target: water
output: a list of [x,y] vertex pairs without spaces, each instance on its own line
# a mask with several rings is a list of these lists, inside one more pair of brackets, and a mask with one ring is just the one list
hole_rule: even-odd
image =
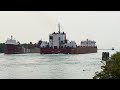
[[[101,69],[101,64],[102,66],[101,60],[102,56],[102,52],[105,52],[101,50],[99,50],[98,53],[89,54],[71,55],[66,55],[62,54],[60,55],[49,55],[31,54],[26,54],[12,55],[8,55],[0,54],[0,78],[3,79],[92,79],[92,78],[95,74],[96,71],[100,71]],[[117,51],[109,51],[111,56],[113,54]]]

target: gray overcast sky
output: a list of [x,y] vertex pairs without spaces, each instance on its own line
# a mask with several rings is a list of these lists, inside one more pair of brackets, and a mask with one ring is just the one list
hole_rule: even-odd
[[0,41],[1,43],[6,41],[7,37],[8,38],[12,35],[18,40],[22,43],[23,43],[27,42],[28,44],[31,40],[34,43],[41,39],[42,37],[42,40],[48,41],[48,37],[49,33],[56,32],[58,31],[58,27],[57,25],[59,21],[61,24],[61,31],[63,31],[67,33],[67,37],[70,41],[73,40],[74,40],[78,43],[76,44],[80,44],[80,41],[83,40],[89,39],[94,40],[97,42],[98,48],[110,48],[114,47],[116,48],[120,48],[120,11],[76,11],[32,11],[0,11]]

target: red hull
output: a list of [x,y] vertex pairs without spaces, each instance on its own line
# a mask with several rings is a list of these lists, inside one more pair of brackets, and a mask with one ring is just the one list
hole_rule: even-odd
[[97,47],[79,47],[75,48],[62,48],[58,49],[46,48],[41,48],[40,50],[40,54],[61,54],[59,53],[66,54],[82,54],[93,53],[97,53]]
[[22,52],[22,47],[19,45],[6,44],[5,47],[5,54],[21,54]]

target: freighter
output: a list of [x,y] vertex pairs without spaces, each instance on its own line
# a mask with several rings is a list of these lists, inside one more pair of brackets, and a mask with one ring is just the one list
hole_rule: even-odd
[[19,42],[14,39],[13,40],[13,36],[11,36],[11,39],[7,39],[7,40],[5,44],[5,49],[4,53],[7,54],[22,54],[23,53],[22,48],[23,47],[19,44],[21,43]]
[[66,33],[60,31],[60,24],[58,24],[59,30],[56,34],[56,32],[54,32],[51,34],[49,34],[49,42],[45,41],[42,41],[41,45],[40,46],[40,54],[82,54],[93,53],[97,53],[97,46],[95,41],[88,40],[88,39],[85,41],[81,41],[81,45],[77,46],[76,42],[74,41],[70,41],[66,39]]

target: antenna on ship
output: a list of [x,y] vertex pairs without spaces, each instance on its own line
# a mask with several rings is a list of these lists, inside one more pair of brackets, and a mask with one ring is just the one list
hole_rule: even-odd
[[58,25],[59,29],[59,34],[60,32],[60,22]]
[[13,37],[11,34],[11,39],[12,41]]
[[88,37],[87,39],[87,48],[88,46]]

